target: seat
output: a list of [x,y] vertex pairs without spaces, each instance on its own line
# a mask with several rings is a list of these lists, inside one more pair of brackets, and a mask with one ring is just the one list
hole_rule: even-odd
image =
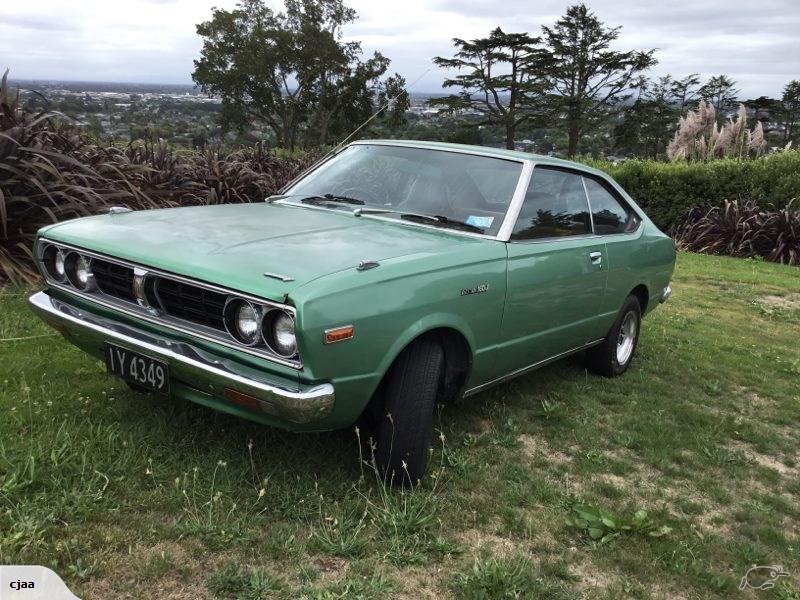
[[411,212],[418,212],[428,214],[449,214],[448,190],[446,185],[437,177],[423,175],[417,178],[412,185],[409,191],[407,198],[398,208]]

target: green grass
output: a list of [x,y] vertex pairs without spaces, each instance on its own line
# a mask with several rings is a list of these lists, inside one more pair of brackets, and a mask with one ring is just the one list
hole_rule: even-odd
[[[360,461],[354,431],[298,435],[272,430],[188,403],[138,395],[105,374],[104,366],[54,336],[26,310],[23,292],[0,293],[0,563],[41,563],[58,571],[81,597],[263,598],[507,597],[552,598],[736,598],[740,578],[752,564],[782,564],[791,575],[764,597],[800,598],[800,431],[797,424],[800,411],[800,270],[738,259],[680,254],[672,299],[646,319],[635,364],[622,379],[608,380],[587,374],[579,357],[565,360],[474,398],[438,411],[432,475],[418,491],[386,491]],[[610,519],[610,524],[581,522],[579,511]]]

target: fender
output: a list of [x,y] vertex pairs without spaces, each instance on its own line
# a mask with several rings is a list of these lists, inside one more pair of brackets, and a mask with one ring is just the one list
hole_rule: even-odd
[[471,326],[464,319],[455,314],[444,312],[438,312],[427,315],[413,323],[402,333],[389,348],[379,366],[378,370],[382,379],[401,352],[411,343],[422,335],[435,329],[446,328],[452,329],[460,333],[466,339],[470,354],[474,361],[476,354],[475,350],[476,346],[475,339]]

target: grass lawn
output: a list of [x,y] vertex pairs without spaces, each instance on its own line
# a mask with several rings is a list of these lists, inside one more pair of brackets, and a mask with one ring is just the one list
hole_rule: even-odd
[[[28,313],[22,292],[0,293],[0,563],[44,564],[56,570],[81,597],[239,598],[286,597],[328,598],[441,597],[619,598],[800,597],[800,269],[759,262],[681,253],[673,284],[674,296],[645,320],[638,353],[628,374],[613,381],[587,374],[579,358],[565,360],[439,412],[431,478],[416,492],[386,491],[360,462],[354,431],[298,435],[272,430],[189,403],[136,394],[105,374],[104,366],[62,341]],[[770,591],[738,592],[739,581],[750,566],[780,564],[790,573]],[[607,513],[603,522],[585,523],[600,509]]]

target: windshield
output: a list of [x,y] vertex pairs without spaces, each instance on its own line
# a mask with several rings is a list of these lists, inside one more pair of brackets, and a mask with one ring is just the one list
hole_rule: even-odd
[[361,208],[363,213],[378,212],[387,217],[493,235],[497,234],[515,190],[522,170],[522,162],[447,151],[384,145],[357,144],[349,147],[295,184],[285,193],[294,201],[298,200],[348,210]]

